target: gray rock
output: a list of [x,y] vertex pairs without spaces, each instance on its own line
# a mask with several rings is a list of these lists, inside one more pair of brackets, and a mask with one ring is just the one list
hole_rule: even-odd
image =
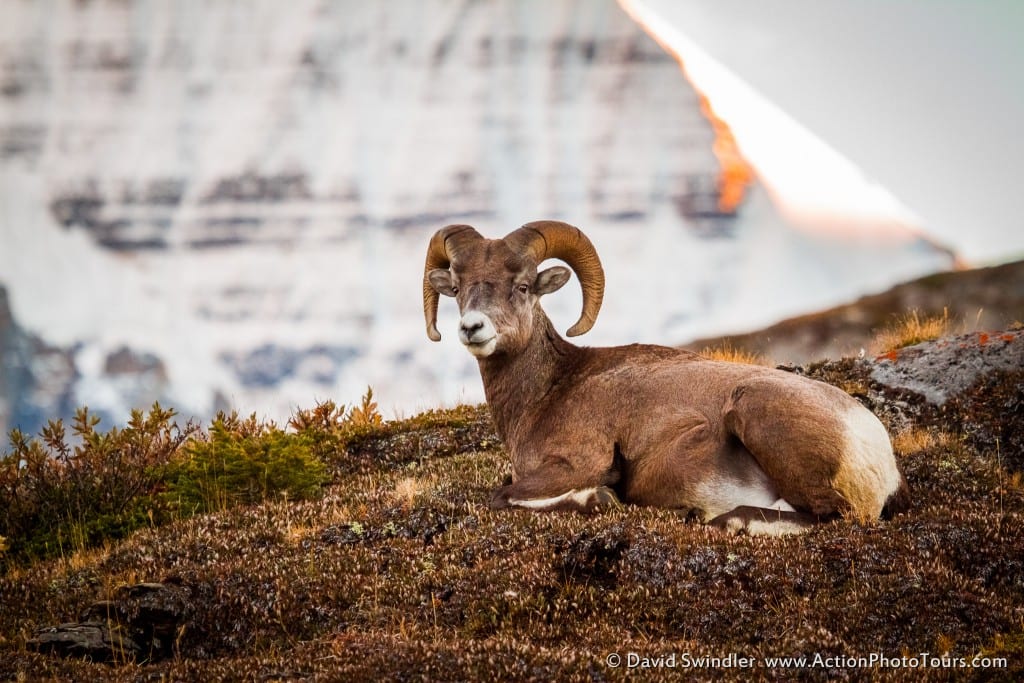
[[935,406],[942,406],[949,399],[959,394],[977,382],[980,377],[995,371],[1011,371],[1024,369],[1024,331],[1013,330],[994,333],[978,332],[916,345],[885,354],[874,361],[871,375],[872,379],[888,387],[915,391]]
[[69,657],[82,657],[98,662],[137,661],[154,661],[172,656],[176,639],[186,628],[193,612],[189,593],[183,587],[158,583],[141,583],[119,588],[112,599],[95,602],[83,610],[79,617],[80,621],[39,629],[33,638],[27,640],[27,646],[35,651]]
[[38,652],[70,657],[84,658],[97,662],[120,662],[137,660],[142,651],[138,644],[124,634],[120,627],[111,622],[99,621],[77,622],[39,629],[34,636],[26,642],[27,647]]

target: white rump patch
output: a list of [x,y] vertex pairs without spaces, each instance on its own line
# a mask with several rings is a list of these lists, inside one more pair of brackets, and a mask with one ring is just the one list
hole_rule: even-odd
[[585,507],[596,494],[596,488],[589,488],[578,490],[572,490],[554,497],[535,499],[509,499],[508,503],[513,506],[536,510],[543,510],[552,508],[565,502],[570,501],[581,507]]
[[899,489],[901,477],[896,463],[888,433],[876,416],[868,410],[858,405],[845,414],[846,436],[845,459],[837,479],[843,479],[846,485],[856,487],[862,501],[865,496],[874,499],[875,510],[861,510],[877,517],[888,498]]

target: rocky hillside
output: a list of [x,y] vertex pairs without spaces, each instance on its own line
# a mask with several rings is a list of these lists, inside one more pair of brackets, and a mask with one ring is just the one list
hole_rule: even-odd
[[[878,359],[849,359],[792,369],[843,387],[877,413],[888,426],[915,500],[910,512],[869,525],[836,520],[803,536],[775,539],[728,536],[660,510],[627,507],[592,516],[489,511],[485,503],[508,469],[485,410],[468,408],[385,424],[348,443],[332,456],[333,479],[318,500],[235,507],[143,530],[120,542],[28,565],[8,566],[0,581],[0,678],[70,680],[623,680],[641,668],[644,680],[752,680],[1020,680],[1024,665],[1024,332],[963,335],[904,349]],[[770,661],[774,657],[805,658],[802,663]]]
[[777,363],[806,363],[817,360],[858,354],[862,348],[868,355],[875,352],[873,340],[879,331],[894,324],[899,312],[917,311],[922,317],[947,317],[950,330],[962,331],[999,329],[1024,322],[1024,260],[992,267],[938,273],[898,285],[884,292],[863,297],[853,302],[816,313],[791,318],[755,332],[697,339],[684,346],[696,351],[707,347],[726,346],[763,357]]

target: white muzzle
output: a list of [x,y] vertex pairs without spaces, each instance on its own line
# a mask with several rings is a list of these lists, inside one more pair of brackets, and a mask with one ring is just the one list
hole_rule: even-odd
[[497,343],[497,331],[490,318],[480,311],[470,310],[461,317],[458,334],[460,340],[473,355],[479,357],[489,356],[495,350]]

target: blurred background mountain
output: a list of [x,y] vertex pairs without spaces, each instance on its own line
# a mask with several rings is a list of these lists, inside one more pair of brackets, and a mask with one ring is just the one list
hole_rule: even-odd
[[[140,0],[40,2],[12,0],[0,9],[0,427],[30,430],[83,404],[114,422],[157,399],[197,418],[225,408],[280,419],[321,399],[352,403],[371,385],[385,413],[407,414],[441,404],[483,400],[476,365],[455,340],[455,306],[443,306],[438,324],[445,340],[435,346],[424,335],[419,293],[425,248],[431,233],[449,222],[470,222],[488,236],[500,236],[533,219],[558,218],[579,225],[592,237],[605,264],[609,288],[597,326],[582,342],[594,345],[639,341],[671,344],[758,328],[957,265],[956,243],[935,239],[901,207],[851,215],[796,215],[743,150],[742,138],[686,63],[688,57],[636,13],[638,3],[597,0],[334,2],[170,3]],[[571,286],[544,304],[563,330],[578,315],[579,295]],[[795,164],[814,176],[813,157]]]

